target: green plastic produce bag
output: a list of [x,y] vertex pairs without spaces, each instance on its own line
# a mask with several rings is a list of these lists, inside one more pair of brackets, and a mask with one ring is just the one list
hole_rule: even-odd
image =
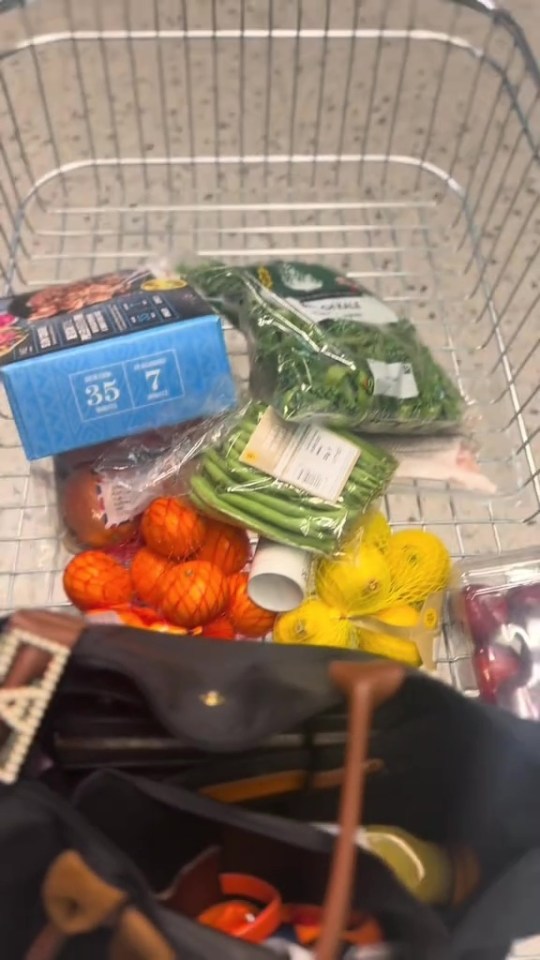
[[315,417],[330,425],[376,433],[433,433],[454,431],[461,425],[464,403],[456,387],[419,338],[411,321],[398,318],[392,309],[359,284],[327,267],[300,262],[277,261],[263,265],[240,269],[213,263],[190,270],[190,279],[217,308],[247,334],[251,358],[251,388],[254,397],[272,405],[287,420],[302,422]]

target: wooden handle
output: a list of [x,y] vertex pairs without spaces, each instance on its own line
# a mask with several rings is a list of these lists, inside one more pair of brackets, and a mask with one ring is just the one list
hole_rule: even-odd
[[342,932],[345,927],[351,904],[352,886],[357,854],[356,833],[361,820],[364,789],[365,765],[372,715],[375,708],[395,695],[406,677],[406,670],[397,663],[384,663],[379,661],[363,664],[355,664],[345,661],[335,661],[330,666],[330,677],[349,699],[348,732],[344,780],[341,793],[339,815],[339,833],[336,842],[323,910],[322,932],[316,950],[316,960],[335,960]]

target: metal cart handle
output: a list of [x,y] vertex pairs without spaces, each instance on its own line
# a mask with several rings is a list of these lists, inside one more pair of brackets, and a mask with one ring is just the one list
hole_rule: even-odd
[[498,10],[498,0],[449,0],[449,2],[470,8],[474,11],[484,14],[492,14]]
[[505,28],[511,36],[524,57],[529,72],[537,87],[540,87],[540,68],[536,57],[520,24],[506,8],[500,5],[500,0],[448,0],[448,2],[464,7],[482,15],[490,17]]
[[364,664],[352,664],[346,661],[335,661],[330,666],[331,680],[346,694],[349,703],[348,722],[348,734],[344,780],[341,794],[339,816],[339,834],[337,838],[323,911],[322,933],[316,951],[316,960],[335,960],[341,936],[351,904],[352,884],[357,854],[356,833],[361,820],[364,789],[365,764],[370,726],[374,709],[394,696],[403,684],[406,674],[405,668],[396,663],[375,662]]

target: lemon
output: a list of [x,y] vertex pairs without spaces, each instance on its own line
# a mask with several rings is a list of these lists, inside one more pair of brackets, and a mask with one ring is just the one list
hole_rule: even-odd
[[337,559],[324,559],[318,563],[315,575],[315,585],[318,596],[329,606],[335,608],[345,616],[362,616],[376,611],[387,605],[391,583],[389,570],[384,557],[376,547],[362,543],[357,549]]
[[363,516],[346,539],[343,546],[343,553],[349,557],[358,549],[361,544],[369,544],[376,547],[383,554],[386,552],[392,533],[389,523],[380,511],[371,510]]
[[406,629],[418,626],[420,619],[420,614],[416,608],[409,604],[397,604],[380,611],[376,615],[376,619],[385,624]]
[[[416,645],[413,641],[363,628],[357,627],[357,641],[359,649],[365,652],[394,659],[411,666],[419,666],[422,661]],[[420,618],[418,611],[408,604],[399,604],[381,611],[376,614],[377,621],[390,626],[405,628],[413,628],[418,625]]]
[[435,534],[420,530],[404,530],[393,535],[390,539],[386,556],[392,579],[391,595],[393,600],[401,600],[408,603],[421,603],[431,594],[445,588],[448,584],[451,566],[451,560],[447,548]]
[[319,645],[324,646],[355,647],[355,627],[337,611],[330,608],[319,599],[308,599],[296,609],[280,616],[274,626],[273,638],[277,643]]
[[366,515],[364,527],[363,543],[375,546],[381,553],[385,554],[387,550],[392,534],[391,528],[385,516],[379,511],[373,511]]

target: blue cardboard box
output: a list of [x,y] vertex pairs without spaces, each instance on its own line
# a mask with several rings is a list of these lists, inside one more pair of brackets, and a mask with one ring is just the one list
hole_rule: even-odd
[[[0,348],[4,347],[2,377],[26,455],[31,460],[219,413],[236,405],[236,395],[220,321],[208,305],[183,281],[163,282],[146,273],[126,283],[118,295],[95,302],[96,288],[106,294],[107,284],[102,278],[94,278],[94,292],[86,294],[91,301],[81,306],[85,294],[77,293],[66,297],[46,291],[27,309],[16,300],[0,302]],[[72,310],[47,317],[45,312],[67,302]],[[1,324],[7,316],[16,322]],[[74,284],[64,288],[73,291]]]

